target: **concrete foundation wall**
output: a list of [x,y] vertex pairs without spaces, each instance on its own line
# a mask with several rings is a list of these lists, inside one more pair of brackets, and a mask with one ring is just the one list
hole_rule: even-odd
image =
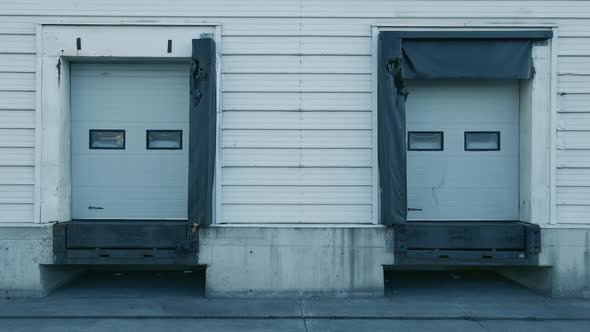
[[35,297],[42,296],[79,274],[80,270],[76,268],[59,267],[44,265],[53,263],[52,228],[50,224],[45,226],[36,226],[0,227],[0,297]]
[[554,296],[577,297],[585,296],[590,289],[590,229],[583,229],[544,229],[542,235],[542,253],[540,257],[540,265],[548,266],[552,266],[552,293]]
[[4,297],[17,297],[40,296],[44,295],[40,264],[46,264],[52,262],[52,250],[51,227],[2,227],[0,230],[0,294]]
[[[341,227],[214,227],[200,229],[200,263],[207,266],[207,295],[211,297],[283,297],[320,295],[353,297],[384,296],[383,265],[394,265],[393,246],[393,229],[381,227],[347,228]],[[0,227],[0,297],[20,297],[43,296],[79,274],[82,270],[74,267],[52,266],[52,226]],[[527,286],[560,297],[590,297],[590,229],[542,229],[542,249],[539,267],[509,267],[496,269],[501,274]]]
[[529,267],[505,267],[494,270],[509,278],[530,288],[558,297],[583,297],[590,298],[590,229],[574,228],[576,229],[543,229],[541,237],[542,249],[539,258],[539,266]]
[[384,286],[382,265],[393,264],[393,230],[383,227],[361,228],[297,228],[257,227],[252,228],[236,227],[216,227],[201,230],[200,243],[200,263],[208,265],[206,287],[207,295],[212,297],[227,296],[306,296],[319,295],[342,296],[383,296]]

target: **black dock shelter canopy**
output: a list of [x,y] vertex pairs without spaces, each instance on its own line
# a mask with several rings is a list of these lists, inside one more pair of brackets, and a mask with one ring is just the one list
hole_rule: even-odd
[[378,67],[378,162],[380,178],[382,223],[388,225],[405,223],[407,218],[406,140],[405,102],[409,92],[404,87],[404,79],[531,79],[534,74],[532,55],[533,41],[552,39],[552,30],[536,30],[531,31],[380,31],[379,40]]

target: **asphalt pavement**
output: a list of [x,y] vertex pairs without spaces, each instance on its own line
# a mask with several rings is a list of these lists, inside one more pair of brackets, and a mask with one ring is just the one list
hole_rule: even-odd
[[555,299],[529,290],[493,274],[481,272],[393,272],[386,275],[386,296],[382,298],[350,299],[313,297],[300,298],[246,299],[219,299],[205,298],[203,273],[186,273],[175,271],[162,272],[100,271],[90,273],[44,298],[30,299],[0,299],[0,331],[226,331],[438,331],[519,331],[532,330],[536,332],[553,331],[590,331],[590,300],[578,299]]

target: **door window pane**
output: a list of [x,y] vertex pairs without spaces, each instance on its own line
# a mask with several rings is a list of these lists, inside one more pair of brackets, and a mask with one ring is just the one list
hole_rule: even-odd
[[125,149],[125,130],[97,129],[91,129],[89,132],[89,149]]
[[465,132],[465,140],[464,147],[465,151],[496,151],[500,150],[500,131],[480,131],[478,132],[472,131],[468,132]]
[[413,131],[408,133],[408,151],[443,151],[443,132],[437,131]]
[[173,150],[182,149],[182,130],[147,130],[146,135],[146,149],[154,149]]

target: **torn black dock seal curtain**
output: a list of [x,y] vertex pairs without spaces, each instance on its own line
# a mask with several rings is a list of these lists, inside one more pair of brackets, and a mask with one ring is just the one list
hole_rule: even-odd
[[197,224],[201,226],[209,226],[213,221],[213,185],[215,169],[216,137],[216,75],[216,49],[214,40],[210,38],[192,39],[192,57],[190,73],[190,113],[189,120],[190,124],[189,141],[189,169],[188,218],[189,224]]
[[531,79],[534,73],[532,55],[533,41],[551,39],[552,31],[541,31],[436,31],[382,31],[379,36],[378,71],[378,161],[381,196],[381,220],[383,224],[389,225],[405,223],[407,218],[406,131],[405,102],[409,96],[404,86],[404,79]]

